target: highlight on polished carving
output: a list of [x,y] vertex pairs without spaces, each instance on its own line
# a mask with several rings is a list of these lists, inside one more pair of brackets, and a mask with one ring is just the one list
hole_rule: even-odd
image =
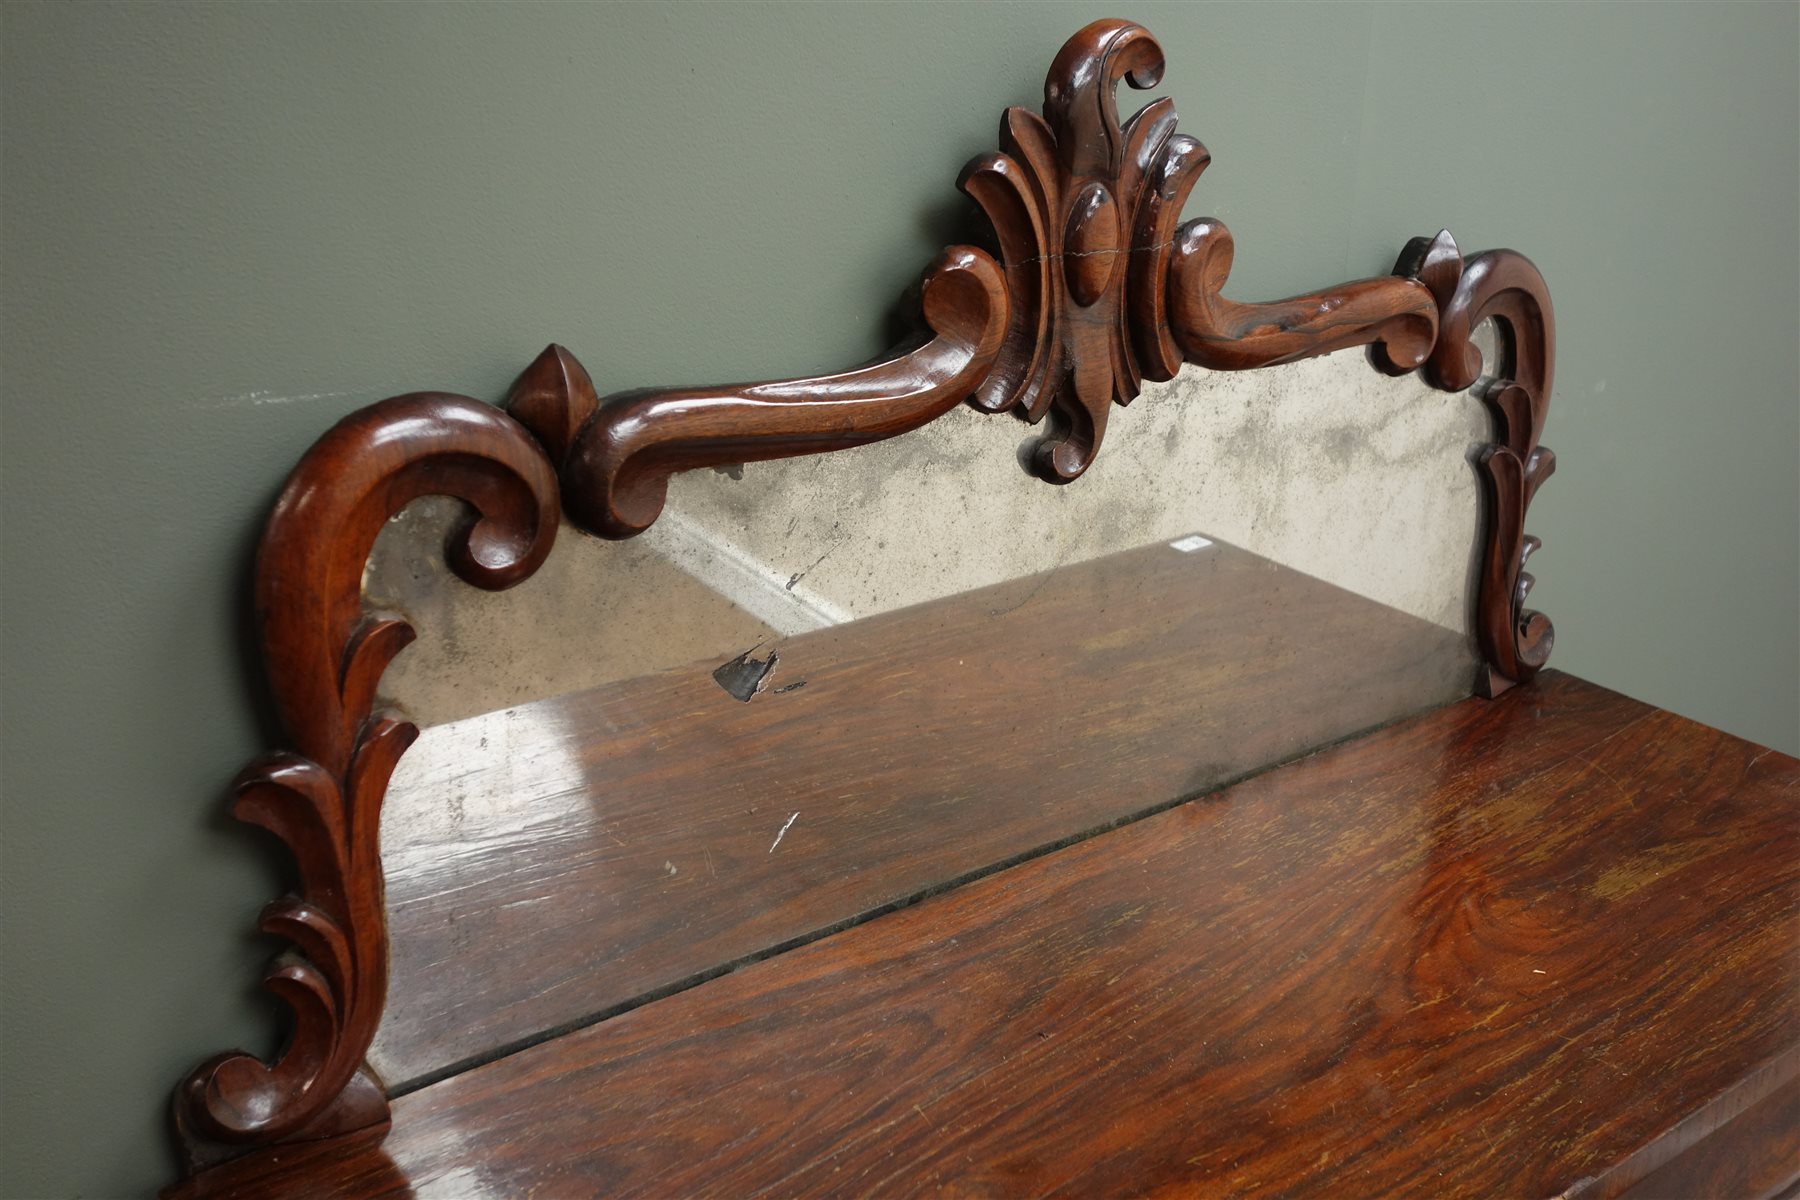
[[1019,106],[1006,110],[1000,128],[1001,152],[977,157],[964,171],[958,185],[980,204],[994,228],[1007,269],[1014,310],[1000,362],[973,400],[984,411],[1014,410],[1035,424],[1054,408],[1064,428],[1040,445],[1036,465],[1052,481],[1071,481],[1089,468],[1101,445],[1110,405],[1131,403],[1146,380],[1168,381],[1185,362],[1232,370],[1272,365],[1372,342],[1383,347],[1377,364],[1394,374],[1414,370],[1430,351],[1436,334],[1437,306],[1429,291],[1409,279],[1389,275],[1269,304],[1237,303],[1220,296],[1234,254],[1230,234],[1210,217],[1176,228],[1186,199],[1211,158],[1199,140],[1176,132],[1173,102],[1158,99],[1121,124],[1115,95],[1122,81],[1146,89],[1160,82],[1165,64],[1161,47],[1143,27],[1115,19],[1089,24],[1063,47],[1046,76],[1043,117]]
[[962,402],[992,368],[1007,322],[1008,298],[1000,267],[982,250],[960,246],[945,249],[928,268],[919,287],[918,311],[926,337],[873,363],[832,375],[720,387],[640,390],[593,401],[585,372],[558,346],[545,352],[516,387],[509,408],[558,455],[568,512],[581,526],[608,538],[626,538],[646,530],[662,512],[669,476],[678,471],[836,450],[885,439],[921,426]]
[[[1523,607],[1534,582],[1524,564],[1541,543],[1524,530],[1527,509],[1539,486],[1555,471],[1555,453],[1540,444],[1554,371],[1554,323],[1549,293],[1540,273],[1527,258],[1507,249],[1480,253],[1465,261],[1447,231],[1432,239],[1416,238],[1403,249],[1395,273],[1417,278],[1431,289],[1441,308],[1441,334],[1422,373],[1438,389],[1456,393],[1472,387],[1494,414],[1500,440],[1481,449],[1478,464],[1489,502],[1476,627],[1485,667],[1478,686],[1489,698],[1533,677],[1548,661],[1555,635],[1548,617]],[[1484,381],[1482,354],[1472,342],[1475,329],[1490,318],[1497,326],[1499,353]]]
[[1156,86],[1165,67],[1161,48],[1143,27],[1111,19],[1088,26],[1062,48],[1046,77],[1044,117],[1024,107],[1007,108],[999,129],[1000,152],[978,157],[965,168],[957,185],[981,206],[994,228],[1004,261],[1013,310],[1000,360],[971,401],[986,412],[1013,409],[1035,424],[1055,406],[1066,430],[1039,446],[1037,466],[1049,478],[1068,481],[1085,471],[1100,443],[1111,404],[1127,404],[1139,394],[1143,379],[1170,379],[1182,360],[1156,342],[1144,356],[1132,342],[1130,296],[1160,295],[1172,223],[1180,208],[1156,205],[1158,193],[1190,186],[1208,159],[1203,145],[1177,132],[1172,101],[1159,99],[1120,125],[1115,93],[1123,80],[1140,89]]
[[390,775],[419,732],[409,720],[372,710],[381,673],[415,633],[403,619],[364,613],[361,590],[363,568],[383,523],[413,500],[428,495],[451,495],[469,504],[473,515],[450,541],[449,564],[467,582],[493,591],[510,587],[532,574],[549,554],[559,523],[559,500],[554,473],[541,448],[521,426],[489,405],[455,395],[417,394],[386,400],[349,416],[317,442],[293,471],[265,528],[256,566],[256,612],[274,697],[293,748],[260,758],[238,778],[233,813],[274,833],[295,857],[299,887],[264,910],[258,927],[295,947],[272,964],[264,985],[292,1010],[289,1043],[272,1065],[242,1051],[220,1054],[197,1067],[175,1093],[175,1122],[185,1168],[191,1172],[265,1144],[316,1139],[386,1123],[386,1095],[363,1061],[384,1009],[387,985],[387,930],[379,847],[380,810]]

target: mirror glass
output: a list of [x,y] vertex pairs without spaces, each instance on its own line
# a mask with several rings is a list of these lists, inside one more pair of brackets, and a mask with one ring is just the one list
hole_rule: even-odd
[[964,407],[909,435],[851,451],[677,475],[662,519],[639,539],[612,544],[565,527],[547,565],[511,592],[484,594],[449,575],[441,549],[456,503],[422,500],[389,524],[367,568],[366,603],[408,616],[420,635],[383,678],[383,696],[425,728],[395,775],[382,818],[393,958],[389,1010],[370,1059],[395,1093],[615,1011],[1107,826],[1198,796],[1328,743],[1469,694],[1477,666],[1469,632],[1481,501],[1472,456],[1492,434],[1479,402],[1373,372],[1358,351],[1238,375],[1188,368],[1113,414],[1095,466],[1072,485],[1047,485],[1022,467],[1037,430]]

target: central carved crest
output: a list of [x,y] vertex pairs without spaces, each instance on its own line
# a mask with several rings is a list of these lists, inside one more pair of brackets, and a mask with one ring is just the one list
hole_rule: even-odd
[[1012,307],[1000,359],[971,402],[992,413],[1012,408],[1036,424],[1054,407],[1065,429],[1039,446],[1037,466],[1049,479],[1070,481],[1086,471],[1100,443],[1111,403],[1127,404],[1139,394],[1144,380],[1170,380],[1185,359],[1164,320],[1164,286],[1183,203],[1210,157],[1199,140],[1175,132],[1176,115],[1169,99],[1154,101],[1120,125],[1115,94],[1122,80],[1140,89],[1157,86],[1164,68],[1163,50],[1147,30],[1124,20],[1103,20],[1090,25],[1064,46],[1047,73],[1043,117],[1021,106],[1005,110],[998,135],[1002,151],[977,157],[963,172],[958,186],[982,207],[998,235]]

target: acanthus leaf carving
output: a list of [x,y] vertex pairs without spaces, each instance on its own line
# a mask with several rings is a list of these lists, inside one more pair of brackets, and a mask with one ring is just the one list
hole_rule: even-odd
[[[1441,312],[1441,333],[1421,373],[1432,386],[1453,393],[1472,388],[1494,416],[1498,440],[1482,449],[1477,461],[1488,503],[1475,628],[1486,667],[1479,682],[1482,692],[1491,697],[1532,678],[1546,664],[1554,643],[1554,628],[1547,617],[1524,606],[1534,581],[1524,566],[1541,542],[1524,531],[1527,510],[1539,487],[1555,471],[1555,454],[1541,443],[1554,373],[1554,318],[1547,287],[1538,269],[1523,255],[1504,249],[1479,253],[1465,260],[1447,231],[1431,239],[1415,238],[1402,250],[1395,273],[1416,278],[1431,290]],[[1496,326],[1498,358],[1483,379],[1483,357],[1474,340],[1477,327],[1491,319]]]
[[1122,124],[1117,116],[1117,87],[1155,87],[1165,67],[1162,49],[1145,29],[1129,22],[1103,19],[1085,28],[1066,44],[1047,74],[1043,117],[1015,106],[1001,119],[1000,153],[982,155],[967,166],[958,184],[986,213],[1001,249],[1014,311],[998,366],[977,392],[976,405],[988,411],[1014,410],[1034,424],[1054,408],[1063,427],[1038,447],[1036,463],[1044,477],[1063,483],[1082,475],[1097,455],[1112,404],[1129,405],[1147,380],[1167,381],[1186,361],[1221,370],[1251,369],[1375,342],[1377,366],[1397,375],[1417,368],[1431,351],[1437,331],[1437,304],[1427,288],[1407,277],[1383,276],[1267,304],[1239,303],[1221,296],[1234,253],[1229,232],[1214,218],[1195,220],[1177,229],[1183,206],[1211,157],[1201,142],[1175,131],[1176,115],[1168,99],[1155,100]]
[[1538,543],[1523,533],[1524,512],[1555,461],[1539,443],[1548,401],[1553,342],[1548,294],[1534,267],[1512,251],[1495,251],[1465,261],[1447,233],[1411,244],[1394,272],[1263,304],[1225,298],[1235,248],[1229,231],[1214,217],[1181,222],[1182,209],[1211,157],[1200,141],[1176,132],[1171,102],[1158,99],[1121,124],[1115,95],[1121,82],[1143,89],[1160,82],[1165,58],[1153,36],[1130,22],[1102,19],[1066,42],[1046,77],[1043,116],[1014,106],[1001,119],[998,151],[973,159],[958,181],[994,226],[1012,308],[999,358],[971,402],[987,412],[1012,410],[1034,424],[1055,410],[1063,427],[1039,444],[1034,462],[1042,475],[1059,483],[1075,479],[1095,461],[1112,404],[1129,405],[1147,380],[1169,380],[1186,362],[1217,370],[1251,370],[1364,345],[1375,368],[1396,377],[1421,368],[1434,387],[1457,392],[1475,385],[1482,361],[1469,340],[1474,325],[1492,316],[1504,329],[1508,360],[1499,381],[1480,392],[1498,422],[1500,438],[1479,464],[1490,509],[1476,627],[1487,668],[1480,685],[1491,694],[1531,677],[1547,658],[1554,635],[1547,619],[1522,607],[1533,582],[1522,566]]
[[546,557],[556,534],[560,505],[552,466],[526,430],[498,410],[463,397],[415,393],[355,412],[323,437],[296,467],[268,522],[258,556],[256,607],[274,694],[295,750],[269,754],[248,767],[235,784],[234,816],[270,831],[293,854],[299,873],[298,891],[267,906],[258,926],[292,946],[271,965],[264,984],[293,1015],[287,1043],[271,1064],[241,1050],[213,1057],[189,1075],[175,1095],[175,1123],[185,1165],[190,1172],[267,1144],[314,1139],[383,1125],[388,1110],[383,1090],[363,1061],[387,998],[387,935],[379,847],[380,808],[390,775],[418,729],[399,715],[371,711],[380,674],[414,635],[404,620],[363,612],[360,575],[384,521],[421,495],[448,494],[468,502],[473,513],[449,540],[448,561],[461,578],[488,589],[506,588],[529,576]]
[[1158,190],[1184,192],[1206,163],[1204,147],[1174,133],[1175,117],[1170,101],[1158,100],[1120,124],[1115,93],[1122,82],[1140,89],[1156,86],[1164,67],[1163,51],[1146,29],[1126,21],[1102,20],[1089,25],[1065,45],[1046,75],[1044,116],[1014,106],[1000,121],[1000,152],[979,157],[966,167],[957,185],[981,206],[993,227],[1003,256],[1013,312],[998,365],[978,391],[975,404],[986,411],[1015,410],[1035,424],[1055,407],[1063,429],[1039,445],[1035,465],[1046,478],[1065,483],[1086,471],[1103,437],[1109,408],[1135,399],[1145,378],[1169,378],[1173,371],[1162,354],[1142,364],[1132,334],[1131,298],[1160,277],[1169,246],[1152,241],[1158,228]]

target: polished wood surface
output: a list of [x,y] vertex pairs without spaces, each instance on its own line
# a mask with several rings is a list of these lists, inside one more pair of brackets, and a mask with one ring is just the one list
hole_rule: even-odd
[[1752,1075],[1677,1128],[1598,1177],[1587,1178],[1567,1192],[1571,1200],[1738,1200],[1768,1197],[1790,1200],[1800,1191],[1800,1074],[1795,1071],[1791,1052]]
[[1467,700],[1360,738],[400,1098],[386,1143],[325,1144],[221,1167],[176,1193],[185,1196],[987,1195],[1492,1196],[1737,1194],[1657,1191],[1655,1178],[1779,1192],[1800,1168],[1791,1155],[1800,963],[1800,762],[1551,671],[1495,702]]
[[382,832],[393,950],[391,1000],[370,1059],[391,1090],[403,1090],[479,1058],[895,905],[957,880],[1396,718],[1468,695],[1475,667],[1464,637],[1219,542],[1191,554],[1163,543],[784,641],[764,691],[743,704],[714,681],[716,660],[426,730],[392,786]]
[[[1430,287],[1441,306],[1442,328],[1422,375],[1435,387],[1455,393],[1479,384],[1478,395],[1494,414],[1500,440],[1483,448],[1478,461],[1489,505],[1478,601],[1477,632],[1488,667],[1482,682],[1482,693],[1491,696],[1532,677],[1547,661],[1555,639],[1550,619],[1524,607],[1535,579],[1523,568],[1540,541],[1525,533],[1526,512],[1538,488],[1556,468],[1553,451],[1540,445],[1554,371],[1554,324],[1547,286],[1537,268],[1525,257],[1507,249],[1477,254],[1465,262],[1447,231],[1432,239],[1415,239],[1402,253],[1395,271],[1415,275]],[[1497,325],[1499,353],[1497,362],[1485,365],[1473,341],[1474,329],[1489,319]]]
[[1013,409],[1035,423],[1055,407],[1062,427],[1038,445],[1036,464],[1048,479],[1065,482],[1081,476],[1099,451],[1110,408],[1132,402],[1146,379],[1167,381],[1186,360],[1217,369],[1250,369],[1374,342],[1382,343],[1382,363],[1395,374],[1415,370],[1433,349],[1439,307],[1428,287],[1404,275],[1366,280],[1272,304],[1238,304],[1219,297],[1232,258],[1229,235],[1216,220],[1194,222],[1176,232],[1184,203],[1211,156],[1197,139],[1175,132],[1176,115],[1169,99],[1155,101],[1121,124],[1115,97],[1120,84],[1154,88],[1166,69],[1162,48],[1144,27],[1106,18],[1088,25],[1065,44],[1045,78],[1043,116],[1018,106],[1005,111],[999,133],[1001,152],[980,156],[966,167],[958,185],[984,208],[1000,244],[1013,306],[1006,347],[973,402],[989,412]]
[[294,946],[271,966],[264,985],[290,1008],[294,1022],[285,1049],[272,1065],[240,1050],[215,1056],[195,1069],[175,1092],[174,1119],[184,1169],[194,1170],[259,1146],[330,1135],[385,1121],[386,1096],[361,1064],[386,1002],[387,946],[378,835],[381,806],[390,773],[418,731],[409,721],[371,709],[381,672],[414,635],[405,620],[362,611],[362,570],[383,523],[420,495],[447,494],[466,500],[473,515],[451,538],[448,561],[462,579],[490,590],[509,587],[532,574],[548,555],[558,527],[559,499],[551,464],[527,432],[501,412],[464,397],[420,393],[391,399],[353,414],[323,436],[295,468],[265,528],[256,564],[256,614],[274,697],[293,748],[254,762],[237,780],[234,815],[273,832],[293,855],[300,876],[296,891],[265,908],[258,927]]
[[[843,449],[891,437],[921,426],[964,401],[993,365],[1007,322],[1008,298],[999,266],[984,252],[968,247],[950,247],[930,266],[919,288],[921,316],[928,336],[877,362],[833,375],[720,387],[643,390],[606,397],[573,436],[562,469],[564,501],[572,519],[602,537],[625,538],[646,530],[662,512],[669,476],[678,471]],[[571,423],[562,411],[536,403],[513,411],[529,425],[543,420],[548,444],[555,444]]]
[[1168,318],[1171,329],[1187,360],[1217,370],[1248,370],[1294,361],[1356,346],[1373,345],[1375,364],[1387,374],[1402,375],[1418,368],[1431,350],[1437,333],[1437,306],[1429,290],[1410,276],[1394,275],[1354,281],[1322,291],[1267,303],[1240,303],[1221,296],[1234,258],[1234,243],[1227,229],[1215,218],[1202,218],[1183,225],[1177,236],[1169,269]]
[[1478,605],[1486,695],[1528,680],[1544,665],[1554,640],[1548,619],[1527,609],[1525,509],[1555,462],[1540,440],[1550,394],[1554,338],[1549,297],[1537,269],[1511,250],[1463,258],[1447,235],[1409,245],[1394,273],[1263,305],[1222,299],[1234,249],[1222,224],[1208,218],[1177,228],[1184,202],[1210,157],[1198,141],[1178,133],[1168,100],[1119,121],[1117,87],[1156,85],[1165,67],[1162,49],[1142,26],[1110,18],[1084,27],[1058,53],[1046,77],[1042,115],[1010,108],[1001,123],[1001,152],[976,159],[961,184],[992,221],[1002,261],[971,247],[950,247],[928,268],[921,288],[922,334],[881,361],[851,371],[755,385],[645,390],[599,398],[584,367],[554,345],[522,375],[509,399],[516,421],[463,397],[421,393],[381,402],[331,430],[297,467],[259,550],[257,602],[272,687],[293,748],[257,761],[240,780],[236,814],[273,831],[296,856],[301,887],[265,912],[261,927],[295,946],[266,979],[294,1016],[287,1047],[273,1064],[238,1051],[205,1062],[177,1087],[174,1124],[187,1171],[259,1146],[333,1134],[383,1120],[382,1091],[360,1062],[386,1000],[387,946],[375,832],[387,779],[415,733],[404,719],[370,711],[380,673],[413,636],[405,621],[363,611],[357,585],[376,529],[411,498],[439,492],[469,500],[479,516],[451,545],[455,570],[481,587],[505,587],[532,572],[550,549],[560,509],[605,537],[637,534],[659,516],[672,471],[852,447],[918,427],[968,397],[980,408],[1061,417],[1034,462],[1058,483],[1080,477],[1098,452],[1111,405],[1131,402],[1145,379],[1168,379],[1184,361],[1242,370],[1368,343],[1378,368],[1400,374],[1422,365],[1435,386],[1458,391],[1476,384],[1481,365],[1469,339],[1484,318],[1501,324],[1503,350],[1480,394],[1503,427],[1480,461],[1490,503]]

